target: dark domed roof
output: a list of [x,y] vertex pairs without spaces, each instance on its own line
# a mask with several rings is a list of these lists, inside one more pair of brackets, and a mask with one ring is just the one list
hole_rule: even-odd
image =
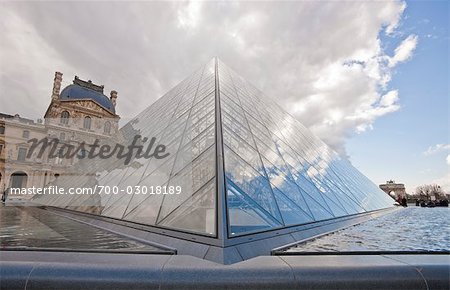
[[115,109],[110,99],[100,91],[84,87],[77,84],[71,84],[61,91],[59,99],[62,101],[67,101],[83,99],[88,99],[92,100],[96,102],[104,108],[109,111],[115,114]]

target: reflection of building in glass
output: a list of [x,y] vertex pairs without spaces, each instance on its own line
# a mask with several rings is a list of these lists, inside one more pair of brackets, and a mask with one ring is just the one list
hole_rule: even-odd
[[[186,241],[197,241],[215,248],[209,254],[213,260],[220,260],[217,250],[264,238],[283,239],[284,244],[294,241],[292,233],[300,230],[303,224],[307,229],[320,222],[391,207],[394,201],[363,175],[274,102],[219,61],[213,60],[175,87],[122,128],[121,135],[129,141],[138,134],[148,138],[156,137],[159,143],[165,144],[170,155],[163,159],[137,159],[129,166],[123,166],[122,160],[102,160],[91,166],[83,166],[95,170],[98,184],[125,191],[132,187],[131,194],[101,194],[101,215],[145,226],[147,230]],[[47,205],[80,210],[79,206],[89,204],[85,197],[44,196],[35,200]],[[160,186],[181,186],[182,194],[150,194],[151,189]],[[88,179],[81,176],[61,177],[59,184],[84,186]],[[139,194],[135,186],[147,187],[148,194]],[[236,249],[229,248],[229,257],[235,257]]]
[[59,158],[48,158],[48,154],[43,154],[43,159],[35,155],[27,158],[30,145],[29,140],[35,138],[39,140],[43,138],[57,138],[61,144],[71,144],[75,145],[83,141],[91,144],[95,138],[108,138],[118,130],[118,123],[119,117],[115,111],[117,92],[112,90],[110,98],[103,94],[103,86],[98,86],[89,81],[84,81],[75,76],[73,84],[69,85],[60,92],[62,77],[62,73],[56,72],[54,80],[51,101],[42,121],[35,122],[17,115],[0,114],[0,192],[9,187],[19,188],[36,187],[43,187],[60,175],[64,174],[66,170],[76,162],[76,158],[67,159]]
[[379,185],[380,189],[381,189],[386,193],[397,200],[397,199],[402,198],[407,196],[405,186],[404,184],[396,183],[392,180],[390,180],[383,184]]

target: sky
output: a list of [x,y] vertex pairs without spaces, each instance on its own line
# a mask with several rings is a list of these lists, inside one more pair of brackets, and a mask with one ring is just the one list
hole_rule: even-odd
[[406,185],[409,193],[418,185],[437,182],[450,192],[449,91],[449,4],[445,1],[382,1],[376,2],[358,1],[226,2],[0,2],[0,112],[31,118],[42,117],[50,101],[54,71],[63,72],[63,86],[70,84],[75,76],[105,85],[106,95],[111,90],[118,90],[117,112],[125,119],[133,117],[214,56],[218,56],[222,61],[279,103],[289,112],[337,151],[344,156],[377,184],[393,179]]

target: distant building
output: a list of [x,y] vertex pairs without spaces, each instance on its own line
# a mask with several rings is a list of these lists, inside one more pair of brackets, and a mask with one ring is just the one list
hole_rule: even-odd
[[71,159],[49,158],[45,153],[41,159],[35,154],[27,159],[28,151],[31,145],[28,140],[35,138],[39,140],[46,137],[50,139],[58,139],[60,143],[76,145],[82,141],[91,144],[96,139],[108,138],[118,131],[118,122],[120,118],[116,112],[117,92],[112,90],[109,97],[103,94],[104,87],[94,84],[90,81],[84,81],[75,76],[73,83],[64,88],[60,93],[62,73],[56,71],[54,80],[50,103],[44,115],[44,120],[35,121],[16,115],[0,114],[0,188],[1,192],[9,187],[21,188],[30,187],[43,187],[56,178],[77,161],[76,157]]
[[380,189],[381,189],[385,192],[392,197],[397,200],[399,198],[406,197],[406,190],[404,184],[399,183],[395,183],[395,181],[391,180],[385,182],[387,183],[379,185]]

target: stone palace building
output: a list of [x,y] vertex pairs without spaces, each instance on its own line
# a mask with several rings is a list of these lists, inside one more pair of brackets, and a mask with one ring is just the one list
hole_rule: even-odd
[[104,86],[97,85],[90,81],[85,81],[75,76],[73,83],[67,86],[61,91],[62,73],[56,71],[54,79],[50,103],[42,119],[36,121],[19,116],[0,113],[0,191],[2,192],[8,188],[43,187],[60,176],[65,170],[77,161],[77,156],[71,159],[51,158],[45,153],[40,159],[36,152],[28,159],[27,155],[31,144],[29,140],[35,138],[39,140],[44,138],[53,139],[57,138],[60,144],[70,144],[75,146],[83,141],[88,145],[96,139],[108,138],[118,131],[118,122],[120,118],[116,112],[117,92],[113,90],[108,98],[104,93]]

